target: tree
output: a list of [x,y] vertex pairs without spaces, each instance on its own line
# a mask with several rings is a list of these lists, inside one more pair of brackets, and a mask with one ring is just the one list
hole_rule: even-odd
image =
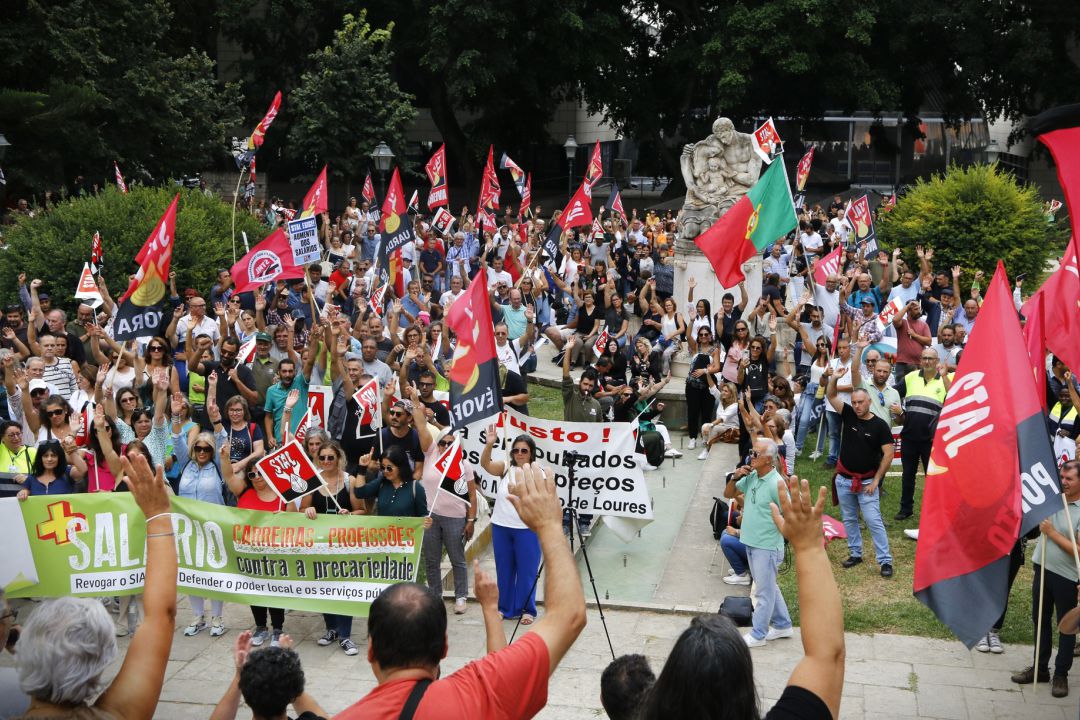
[[1063,245],[1063,236],[1056,226],[1047,223],[1037,191],[1033,186],[1020,186],[1011,174],[1000,172],[993,165],[974,165],[966,168],[951,166],[945,174],[935,174],[930,180],[920,180],[900,199],[892,210],[879,216],[876,228],[878,235],[887,245],[902,248],[910,266],[917,267],[915,246],[932,247],[934,268],[947,270],[957,264],[969,275],[978,269],[991,276],[999,259],[1003,260],[1011,276],[1025,274],[1034,279],[1043,272],[1048,258]]
[[405,131],[416,117],[412,96],[400,89],[390,74],[392,58],[389,46],[393,25],[373,30],[366,20],[366,13],[362,10],[357,17],[347,13],[331,45],[313,53],[310,59],[310,69],[301,76],[299,86],[288,96],[293,122],[289,130],[290,150],[316,169],[328,162],[331,175],[341,178],[360,177],[370,163],[369,154],[383,139],[403,157]]
[[4,169],[13,187],[31,190],[70,184],[77,174],[97,179],[111,176],[111,162],[118,159],[127,175],[157,181],[198,169],[226,153],[225,129],[240,122],[238,86],[220,84],[215,78],[215,64],[203,51],[173,49],[171,30],[174,13],[168,0],[94,2],[90,0],[15,0],[7,4],[0,30],[0,125],[12,144]]
[[[136,270],[133,260],[176,192],[175,188],[134,187],[125,195],[110,187],[98,195],[62,203],[49,212],[30,218],[17,216],[15,225],[4,230],[10,246],[4,254],[5,262],[0,263],[0,286],[5,302],[17,302],[17,277],[20,272],[44,280],[56,306],[74,309],[72,298],[84,263],[90,259],[91,239],[95,231],[101,232],[105,256],[105,276],[111,293],[117,300],[126,288],[128,275]],[[177,274],[177,288],[193,287],[208,293],[219,268],[229,268],[233,261],[229,242],[232,206],[195,190],[183,190],[179,201],[172,268]],[[266,227],[242,211],[237,217],[237,234],[245,230],[254,243],[268,233]]]

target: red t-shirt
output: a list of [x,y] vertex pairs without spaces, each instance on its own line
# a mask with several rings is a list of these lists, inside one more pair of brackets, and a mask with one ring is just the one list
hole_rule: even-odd
[[284,510],[282,501],[278,498],[266,501],[259,498],[257,492],[248,487],[237,500],[237,507],[240,509],[255,510],[273,512],[279,512]]
[[919,335],[929,337],[931,333],[926,323],[921,319],[913,321],[905,317],[901,327],[897,328],[897,348],[896,361],[900,363],[919,365],[921,353],[924,346],[908,336],[908,329]]
[[[415,716],[415,720],[473,720],[531,718],[546,705],[549,671],[549,656],[545,642],[533,633],[528,633],[518,641],[500,651],[470,663],[456,672],[431,684],[422,698]],[[333,720],[397,720],[417,680],[409,679],[379,685],[361,700],[335,716]]]

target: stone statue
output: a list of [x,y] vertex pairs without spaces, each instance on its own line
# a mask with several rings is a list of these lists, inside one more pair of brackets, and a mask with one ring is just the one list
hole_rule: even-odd
[[679,225],[680,240],[692,240],[707,228],[746,193],[759,177],[761,161],[753,150],[750,135],[737,132],[731,120],[721,116],[713,123],[711,135],[699,142],[685,145],[680,161],[682,174],[687,187],[685,202],[680,214]]

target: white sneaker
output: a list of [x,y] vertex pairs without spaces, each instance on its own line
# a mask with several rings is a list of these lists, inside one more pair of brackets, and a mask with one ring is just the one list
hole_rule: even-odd
[[124,621],[118,620],[115,623],[115,635],[118,637],[123,637],[128,635],[130,631],[127,625],[126,619],[122,619]]
[[696,448],[696,438],[691,438],[688,443],[687,447],[692,450]]
[[742,636],[747,646],[751,648],[765,646],[767,643],[766,639],[757,639],[753,637],[752,633],[748,632]]
[[726,576],[731,576],[739,574],[737,573],[733,570],[735,569],[729,568],[726,574]]
[[917,541],[919,535],[919,531],[916,527],[916,529],[905,529],[903,532],[905,536],[909,538]]
[[218,637],[224,634],[226,629],[223,623],[223,618],[219,616],[212,617],[212,622],[210,630],[210,636],[214,637]]
[[196,616],[184,630],[184,635],[189,637],[197,634],[206,627],[206,624],[203,616]]
[[665,458],[679,458],[683,456],[681,452],[672,448],[668,448],[665,452]]
[[465,614],[467,609],[467,602],[466,598],[458,598],[455,600],[454,613],[460,615]]
[[769,641],[773,640],[793,637],[793,628],[790,627],[782,629],[770,628],[766,636],[766,640]]
[[975,646],[975,650],[982,653],[990,653],[990,648],[988,636],[983,636]]
[[697,457],[697,460],[705,461],[709,456],[709,452],[708,448],[703,448]]
[[1005,651],[1000,640],[999,633],[991,630],[986,637],[989,645],[989,651],[994,654],[1001,654]]
[[741,574],[735,574],[722,578],[723,582],[730,585],[736,585],[749,586],[751,583],[751,579],[749,573],[745,573]]

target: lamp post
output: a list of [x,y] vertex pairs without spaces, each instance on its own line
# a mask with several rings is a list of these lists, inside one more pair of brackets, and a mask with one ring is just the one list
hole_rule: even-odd
[[385,199],[386,189],[386,173],[390,168],[394,158],[394,154],[388,145],[384,142],[380,141],[370,156],[380,176],[382,195]]
[[573,135],[567,137],[563,147],[565,151],[568,162],[568,202],[573,193],[573,176],[574,162],[577,150],[579,146]]

